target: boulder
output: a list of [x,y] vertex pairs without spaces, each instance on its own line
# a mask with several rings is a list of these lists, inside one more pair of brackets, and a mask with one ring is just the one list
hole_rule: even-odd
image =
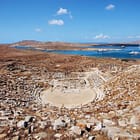
[[102,123],[101,122],[99,123],[95,126],[94,131],[100,131],[102,128]]
[[58,129],[66,126],[66,122],[64,120],[58,119],[54,121],[53,125],[53,129],[56,130]]
[[87,119],[90,119],[91,117],[91,115],[85,115],[86,120]]
[[76,126],[72,126],[70,129],[74,134],[81,135],[81,131],[80,127]]
[[130,124],[132,125],[136,125],[138,122],[138,118],[137,120],[136,116],[133,115],[130,119]]
[[111,121],[113,120],[103,119],[103,125],[106,126],[110,126],[115,125],[115,122]]
[[62,135],[63,134],[57,133],[53,136],[56,138],[60,138]]
[[118,122],[119,126],[124,127],[128,126],[127,125],[126,121],[124,120],[118,120]]
[[48,136],[46,132],[40,132],[36,134],[34,134],[34,138],[37,139],[44,139]]
[[88,140],[95,140],[95,136],[90,136],[89,135]]
[[18,128],[25,128],[29,125],[28,124],[26,121],[22,120],[18,122],[17,125]]
[[103,128],[102,131],[103,131],[106,136],[107,134],[108,139],[112,140],[127,139],[128,140],[129,139],[133,139],[134,136],[131,134],[129,133],[131,132],[126,131],[123,129],[116,127],[105,127],[107,128]]

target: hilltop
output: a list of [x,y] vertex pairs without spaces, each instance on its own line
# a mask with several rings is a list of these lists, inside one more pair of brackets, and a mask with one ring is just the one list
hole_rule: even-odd
[[[20,41],[15,43],[10,44],[11,47],[22,46],[26,47],[30,47],[30,49],[45,50],[86,50],[90,51],[95,50],[100,51],[100,48],[94,47],[95,46],[120,46],[122,47],[134,45],[132,46],[139,46],[138,41],[131,42],[119,43],[77,43],[61,42],[44,42],[32,40],[22,40],[24,41]],[[107,49],[105,50],[112,50],[109,48]]]
[[64,49],[79,49],[79,47],[86,46],[87,46],[87,44],[75,43],[61,42],[44,42],[32,40],[24,40],[19,42],[13,43],[9,46],[28,46],[36,48],[47,49],[54,49],[58,50],[62,49],[66,50]]

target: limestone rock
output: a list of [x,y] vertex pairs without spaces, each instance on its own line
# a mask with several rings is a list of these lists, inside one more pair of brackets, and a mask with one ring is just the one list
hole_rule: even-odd
[[132,137],[132,136],[129,132],[117,127],[105,127],[107,128],[103,128],[103,132],[107,135],[108,139],[113,140],[117,140],[127,138],[127,139],[131,139]]
[[119,126],[123,127],[127,126],[127,124],[125,120],[118,120],[118,122]]
[[66,125],[65,121],[60,119],[58,119],[54,121],[53,128],[55,130],[62,127],[65,127]]
[[81,130],[80,127],[76,126],[73,126],[69,129],[75,134],[80,135],[81,134]]
[[95,136],[90,136],[89,135],[88,140],[94,140],[95,138]]
[[47,133],[45,132],[40,132],[36,134],[34,134],[34,138],[37,139],[41,138],[39,139],[45,139],[47,137]]
[[18,122],[17,125],[18,128],[25,128],[29,125],[28,124],[26,121],[22,120]]
[[130,124],[133,125],[137,124],[138,120],[137,120],[136,116],[133,115],[130,120]]
[[57,133],[53,136],[56,138],[60,138],[62,135],[63,134]]
[[11,139],[12,140],[19,140],[21,138],[18,136],[16,136]]
[[103,125],[106,126],[111,126],[116,124],[112,121],[107,119],[103,119]]
[[99,123],[95,126],[94,131],[100,131],[102,128],[102,123],[101,122]]
[[89,115],[85,115],[86,120],[87,119],[90,119],[92,117]]

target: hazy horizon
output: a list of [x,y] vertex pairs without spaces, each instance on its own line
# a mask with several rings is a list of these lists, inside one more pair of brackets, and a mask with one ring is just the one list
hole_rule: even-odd
[[88,42],[82,41],[77,42],[79,41],[69,41],[55,40],[32,40],[34,39],[30,40],[26,39],[27,40],[21,40],[13,41],[9,42],[11,41],[5,42],[0,42],[0,44],[12,44],[24,41],[30,41],[43,42],[47,42],[45,43],[52,42],[58,42],[62,43],[60,42],[67,43],[73,43],[88,44],[108,44],[106,43],[110,44],[113,43],[111,44],[120,43],[127,43],[140,42],[140,40],[138,40],[124,41],[120,42],[122,41],[105,41],[107,42],[103,41],[97,41],[99,42],[95,41],[97,42],[93,41],[86,41]]

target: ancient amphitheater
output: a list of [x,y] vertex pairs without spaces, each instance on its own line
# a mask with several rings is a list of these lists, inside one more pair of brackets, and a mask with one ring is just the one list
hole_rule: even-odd
[[58,107],[62,107],[62,106],[70,108],[84,105],[94,101],[102,100],[104,98],[105,94],[102,89],[101,89],[104,84],[105,83],[110,79],[110,75],[102,72],[97,69],[99,68],[94,68],[86,72],[73,72],[68,75],[67,75],[64,73],[54,73],[53,78],[51,81],[49,81],[50,88],[46,90],[40,94],[41,98],[43,104],[48,103],[49,103]]
[[[93,68],[91,69],[87,72],[73,72],[67,75],[66,74],[61,72],[57,73],[54,73],[53,78],[48,82],[50,87],[39,94],[40,96],[39,98],[43,104],[50,104],[59,107],[64,107],[71,108],[84,105],[89,103],[91,102],[95,102],[103,100],[105,96],[106,96],[110,95],[109,91],[113,92],[117,91],[118,94],[123,95],[126,91],[130,92],[134,91],[130,88],[134,88],[134,84],[132,87],[132,81],[129,81],[129,79],[125,79],[126,75],[131,76],[134,71],[137,77],[139,72],[140,67],[139,65],[135,65],[130,67],[129,66],[128,70],[125,70],[117,75],[114,76],[107,72],[105,73],[101,72],[98,68]],[[126,82],[127,84],[125,88],[121,88],[122,85],[121,81],[120,83],[122,77],[124,81],[122,81],[122,82]],[[114,86],[111,85],[114,83]]]
[[[64,56],[60,58],[56,55],[42,55],[38,55],[17,57],[13,58],[8,56],[4,58],[3,54],[0,58],[1,59],[0,64],[0,140],[139,140],[140,138],[140,65],[139,61],[132,61],[128,62],[120,60],[100,59],[95,59],[83,57],[72,57]],[[4,53],[7,55],[10,53]]]

